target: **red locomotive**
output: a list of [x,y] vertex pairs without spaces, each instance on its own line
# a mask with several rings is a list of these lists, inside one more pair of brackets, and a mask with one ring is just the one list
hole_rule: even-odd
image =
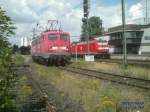
[[[110,58],[109,50],[109,46],[107,41],[103,40],[93,40],[89,41],[89,48],[88,46],[87,42],[73,43],[72,44],[70,50],[72,55],[75,56],[76,54],[81,57],[82,57],[87,54],[94,55],[96,59],[97,58]],[[88,48],[89,49],[89,53],[88,50]]]
[[32,42],[31,51],[32,57],[34,61],[42,62],[46,62],[48,64],[54,63],[57,64],[63,64],[67,63],[70,59],[69,46],[70,48],[70,34],[68,32],[64,32],[61,30],[53,30],[53,27],[52,30],[49,29],[41,33],[41,35],[37,37],[34,37]]

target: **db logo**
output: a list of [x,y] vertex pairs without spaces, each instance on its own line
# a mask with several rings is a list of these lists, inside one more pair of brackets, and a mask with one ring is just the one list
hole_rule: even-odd
[[81,45],[80,50],[83,50],[82,46]]

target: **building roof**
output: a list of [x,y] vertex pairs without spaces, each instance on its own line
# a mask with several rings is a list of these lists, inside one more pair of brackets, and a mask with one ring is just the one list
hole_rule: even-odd
[[[129,24],[125,25],[125,31],[142,31],[143,28],[150,28],[150,24],[146,25],[142,25],[132,24]],[[108,32],[105,34],[109,34],[121,32],[123,31],[123,29],[122,25],[118,25],[120,26],[116,26],[108,29]]]
[[146,24],[148,25],[141,25],[141,28],[150,28],[150,24]]
[[[125,25],[125,31],[141,31],[141,25],[127,24],[129,25]],[[109,28],[107,34],[115,33],[118,32],[122,32],[123,28],[122,25],[118,25],[120,26],[114,26],[116,27]]]

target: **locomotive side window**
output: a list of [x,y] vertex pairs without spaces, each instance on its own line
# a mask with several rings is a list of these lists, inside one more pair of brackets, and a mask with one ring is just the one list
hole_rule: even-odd
[[57,35],[51,34],[49,36],[49,40],[56,40],[57,39]]
[[68,40],[69,38],[69,36],[65,34],[64,34],[60,36],[61,40]]

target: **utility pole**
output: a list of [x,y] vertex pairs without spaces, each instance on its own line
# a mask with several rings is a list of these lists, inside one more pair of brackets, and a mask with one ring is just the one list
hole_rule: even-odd
[[78,57],[77,47],[77,43],[75,43],[75,49],[76,61],[77,63]]
[[123,0],[121,0],[122,8],[122,28],[123,32],[122,30],[123,34],[122,32],[123,40],[123,61],[124,69],[126,69],[127,65],[127,45],[126,41],[125,28],[125,24],[126,24],[125,20],[126,22],[125,17],[125,1]]
[[86,35],[87,47],[87,51],[89,55],[89,29],[88,31],[89,27],[89,3],[90,5],[89,0],[84,0],[83,2],[84,16],[83,14],[84,18],[82,19],[83,23],[87,24],[86,25],[86,29],[85,27],[86,31]]
[[145,19],[145,23],[147,26],[148,22],[148,2],[149,1],[145,0],[146,6],[146,10],[145,13],[146,11],[145,17],[146,15]]

